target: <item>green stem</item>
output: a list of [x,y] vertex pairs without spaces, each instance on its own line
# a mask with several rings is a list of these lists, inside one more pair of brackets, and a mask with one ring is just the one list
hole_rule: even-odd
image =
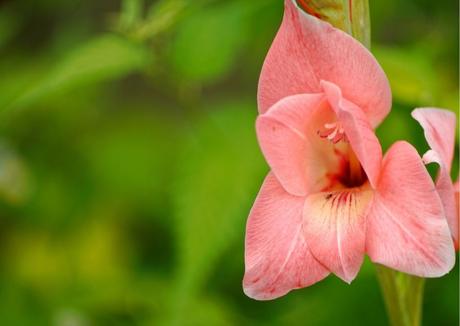
[[369,8],[369,4],[368,0],[349,0],[350,7],[350,11],[351,31],[352,29],[351,35],[369,49],[370,49],[371,45],[371,30]]
[[381,265],[376,265],[377,276],[382,290],[386,308],[390,321],[391,325],[396,326],[417,326],[421,325],[422,312],[423,294],[425,279],[398,272]]

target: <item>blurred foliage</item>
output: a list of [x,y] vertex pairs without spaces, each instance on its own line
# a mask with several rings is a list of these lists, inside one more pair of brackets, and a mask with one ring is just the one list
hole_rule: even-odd
[[[0,208],[0,325],[385,325],[387,321],[372,265],[367,261],[351,287],[333,277],[307,289],[294,292],[273,302],[256,302],[244,296],[242,286],[245,219],[268,168],[258,148],[254,130],[257,81],[262,62],[282,18],[283,1],[202,0],[46,1],[4,1],[0,6]],[[410,110],[417,106],[442,106],[458,111],[458,2],[447,2],[390,0],[371,2],[373,51],[387,73],[393,89],[393,112],[377,131],[385,150],[397,139],[406,139],[416,145],[420,153],[427,149],[421,128],[410,118]],[[427,281],[424,315],[425,325],[458,325],[458,267],[447,276]],[[454,176],[459,164],[455,159]]]
[[137,46],[122,38],[112,35],[102,35],[88,41],[84,44],[72,50],[65,59],[60,60],[52,71],[46,73],[44,77],[38,80],[27,90],[19,95],[7,108],[23,107],[30,104],[57,91],[67,90],[87,84],[109,80],[122,76],[137,70],[146,66],[149,58],[146,49]]

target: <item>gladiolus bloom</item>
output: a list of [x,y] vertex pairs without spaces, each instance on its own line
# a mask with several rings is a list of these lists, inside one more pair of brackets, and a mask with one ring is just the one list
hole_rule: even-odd
[[455,259],[453,246],[441,201],[419,155],[413,147],[405,142],[396,142],[383,157],[380,144],[373,131],[391,109],[391,93],[386,76],[370,52],[351,37],[327,23],[306,14],[291,1],[287,0],[282,24],[266,58],[260,77],[258,97],[259,115],[256,124],[257,135],[263,153],[271,169],[263,184],[250,213],[246,228],[244,292],[250,297],[261,300],[273,299],[285,294],[291,290],[308,286],[321,280],[331,272],[350,283],[357,275],[366,253],[373,261],[397,270],[424,277],[436,277],[445,274],[453,267]]
[[420,108],[413,111],[412,115],[420,124],[424,130],[426,140],[431,149],[422,157],[425,164],[434,163],[439,164],[440,169],[436,181],[436,188],[443,204],[447,219],[455,245],[458,250],[459,242],[459,223],[458,200],[458,181],[455,186],[451,179],[450,174],[454,151],[455,141],[455,133],[456,119],[455,114],[446,110],[433,108]]

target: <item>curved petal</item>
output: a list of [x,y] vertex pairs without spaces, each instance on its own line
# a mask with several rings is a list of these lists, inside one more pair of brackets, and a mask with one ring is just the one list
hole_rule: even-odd
[[381,169],[382,153],[380,144],[371,126],[368,121],[366,116],[360,108],[351,102],[343,98],[340,88],[336,85],[330,82],[322,80],[320,83],[330,103],[343,127],[352,148],[367,175],[372,186],[375,187]]
[[302,94],[287,97],[278,102],[266,113],[259,116],[256,123],[257,136],[263,153],[272,170],[287,192],[294,195],[304,196],[316,189],[321,189],[326,186],[325,174],[338,169],[339,162],[334,152],[333,143],[325,141],[317,135],[319,127],[335,119],[334,113],[328,106],[323,94]]
[[405,142],[397,142],[390,148],[383,161],[382,174],[368,216],[368,225],[366,237],[366,250],[372,261],[403,272],[423,277],[438,277],[444,275],[454,266],[455,260],[454,250],[448,226],[445,219],[442,205],[431,179],[415,149],[409,144]]
[[455,133],[456,117],[454,113],[447,110],[434,108],[419,108],[412,111],[412,115],[420,124],[424,130],[425,137],[432,150],[428,151],[423,157],[426,164],[435,162],[440,165],[440,169],[436,181],[436,188],[443,204],[450,230],[456,246],[458,246],[459,234],[459,230],[458,212],[456,206],[454,187],[450,175],[450,171],[454,152],[455,140]]
[[330,270],[346,282],[350,283],[356,276],[363,261],[365,248],[365,231],[366,227],[365,212],[372,197],[372,191],[368,187],[346,191],[341,191],[330,193],[325,192],[312,195],[307,198],[304,209],[304,232],[312,253],[314,257]]
[[252,209],[247,223],[245,249],[245,274],[243,282],[244,291],[248,297],[260,300],[267,300],[276,298],[286,294],[291,290],[312,285],[327,276],[329,272],[311,255],[302,233],[302,212],[305,199],[287,194],[271,172],[266,178]]
[[286,0],[283,21],[264,62],[259,82],[258,96],[259,112],[264,113],[274,104],[286,96],[302,93],[314,93],[320,91],[319,80],[327,80],[333,82],[341,88],[345,98],[359,106],[365,113],[372,126],[378,125],[388,113],[391,107],[391,92],[387,78],[378,63],[369,51],[357,41],[347,34],[333,27],[329,24],[305,13],[295,5],[293,0]]
[[443,109],[429,108],[419,108],[412,111],[412,117],[418,121],[424,130],[425,137],[431,149],[437,152],[444,163],[448,172],[450,172],[453,157],[455,142],[455,134],[456,118],[454,113]]
[[443,160],[437,152],[433,150],[429,150],[428,152],[424,154],[423,158],[424,164],[434,163],[432,162],[439,164],[440,168],[436,181],[436,189],[442,202],[447,220],[455,246],[458,248],[459,234],[459,221],[458,210],[456,202],[455,193],[455,188],[452,182],[449,172],[445,165]]

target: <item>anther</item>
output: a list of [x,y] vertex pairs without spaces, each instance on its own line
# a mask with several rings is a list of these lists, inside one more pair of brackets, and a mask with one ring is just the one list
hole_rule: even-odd
[[340,123],[335,122],[337,123],[328,123],[324,124],[324,128],[327,129],[322,131],[318,130],[318,134],[321,138],[325,138],[335,144],[342,140],[346,142],[347,142],[347,138],[343,128],[340,124]]

